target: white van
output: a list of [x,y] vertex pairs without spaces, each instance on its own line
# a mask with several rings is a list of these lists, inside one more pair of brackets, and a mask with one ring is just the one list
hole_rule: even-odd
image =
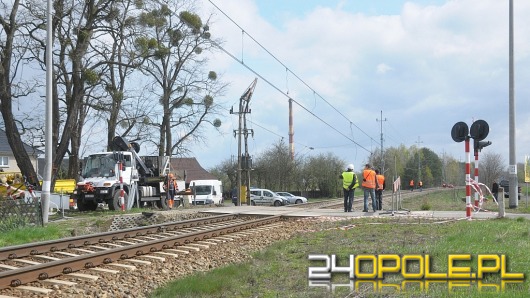
[[190,204],[198,205],[219,204],[223,204],[222,189],[222,182],[219,180],[192,180],[189,185],[192,195],[188,195]]

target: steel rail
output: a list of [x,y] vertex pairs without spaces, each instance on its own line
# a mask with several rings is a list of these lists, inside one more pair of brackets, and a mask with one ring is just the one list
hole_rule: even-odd
[[189,220],[159,224],[142,227],[138,227],[102,233],[65,238],[61,239],[21,245],[0,248],[0,261],[18,258],[66,249],[118,240],[122,240],[137,236],[144,236],[166,230],[173,230],[198,226],[206,224],[215,223],[236,219],[237,215],[221,215]]
[[169,248],[176,247],[197,241],[205,240],[214,237],[262,226],[281,220],[281,215],[276,215],[257,219],[246,222],[233,224],[225,226],[213,228],[209,230],[193,232],[187,234],[171,236],[146,242],[129,245],[92,253],[49,262],[0,272],[0,289],[18,286],[32,282],[46,279],[64,274],[72,273],[80,270],[93,268],[104,264],[108,264],[118,260],[127,259],[135,256],[139,256]]
[[[284,207],[299,208],[312,208],[329,209],[342,208],[344,203],[343,202],[343,198],[333,199],[320,201],[316,202],[310,202],[302,204],[292,204]],[[419,194],[425,194],[439,189],[423,189],[423,191],[419,191],[411,192],[408,190],[401,190],[401,198],[407,198],[412,197]],[[356,206],[362,206],[364,198],[362,194],[362,188],[360,194],[354,198],[353,205]],[[383,199],[387,199],[391,198],[392,194],[391,192],[383,193]]]

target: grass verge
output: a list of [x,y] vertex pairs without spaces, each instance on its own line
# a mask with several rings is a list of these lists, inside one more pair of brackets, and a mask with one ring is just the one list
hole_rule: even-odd
[[[460,267],[470,267],[472,272],[477,272],[477,258],[479,254],[505,254],[508,260],[507,272],[529,274],[530,260],[528,253],[530,246],[530,223],[523,219],[511,220],[507,219],[482,221],[456,221],[436,222],[424,219],[386,218],[373,219],[353,219],[332,223],[323,223],[318,225],[319,232],[301,234],[290,240],[277,243],[265,250],[254,254],[251,261],[241,264],[237,264],[190,276],[173,282],[153,293],[151,297],[449,297],[523,297],[529,293],[529,283],[525,281],[518,283],[502,283],[499,273],[488,274],[482,281],[460,282],[433,281],[429,283],[418,281],[404,284],[400,274],[389,274],[379,283],[371,281],[360,282],[356,280],[350,281],[347,274],[335,274],[330,282],[315,286],[309,286],[308,277],[308,267],[313,266],[323,267],[324,261],[308,261],[308,254],[337,254],[338,266],[348,266],[349,255],[370,254],[413,254],[430,255],[432,272],[447,273],[448,267],[448,254],[471,254],[471,261],[458,261],[456,265]],[[372,272],[370,263],[361,263],[362,272]],[[340,230],[341,226],[350,228]]]

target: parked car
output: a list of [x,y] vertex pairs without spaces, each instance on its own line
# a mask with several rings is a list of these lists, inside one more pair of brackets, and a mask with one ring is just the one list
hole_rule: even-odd
[[251,188],[250,191],[250,195],[251,205],[262,205],[277,206],[281,206],[289,204],[289,201],[285,198],[279,195],[272,191],[267,189]]
[[290,204],[296,204],[307,203],[307,198],[300,196],[296,196],[288,192],[275,192],[279,195],[283,197],[288,199]]
[[[499,184],[499,187],[502,187],[504,190],[504,196],[505,198],[509,198],[509,180],[501,180]],[[518,186],[518,200],[522,199],[521,198],[521,193],[522,189],[521,186]]]

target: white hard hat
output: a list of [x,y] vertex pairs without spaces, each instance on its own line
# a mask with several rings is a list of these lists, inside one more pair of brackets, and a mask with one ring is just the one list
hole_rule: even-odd
[[354,170],[354,165],[352,164],[348,164],[347,169],[352,170]]

